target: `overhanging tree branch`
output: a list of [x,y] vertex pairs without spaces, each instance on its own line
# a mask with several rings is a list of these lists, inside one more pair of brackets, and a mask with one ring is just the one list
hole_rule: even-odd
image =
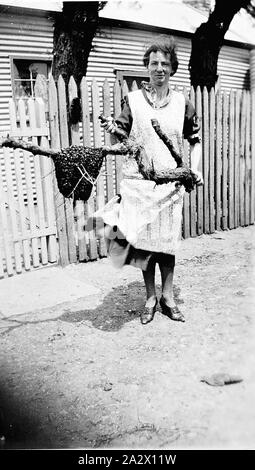
[[196,88],[198,86],[202,87],[206,86],[209,90],[214,87],[218,77],[217,72],[217,66],[219,53],[224,41],[224,37],[234,16],[241,8],[245,8],[250,14],[255,15],[255,8],[253,2],[250,0],[232,0],[226,4],[227,3],[220,0],[216,0],[214,9],[209,15],[207,22],[201,24],[195,32],[192,38],[192,46],[189,66],[191,85]]

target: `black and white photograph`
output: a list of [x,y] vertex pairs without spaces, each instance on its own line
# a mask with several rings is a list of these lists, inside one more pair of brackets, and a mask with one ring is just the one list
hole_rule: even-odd
[[[207,464],[220,451],[255,451],[255,57],[255,0],[110,0],[106,1],[0,0],[0,460],[5,460],[4,469],[39,450],[36,463],[55,450],[70,469],[79,465],[100,465],[106,468],[118,465],[178,465],[189,451],[208,452]],[[186,456],[185,468],[192,463]],[[43,462],[54,464],[48,456]]]

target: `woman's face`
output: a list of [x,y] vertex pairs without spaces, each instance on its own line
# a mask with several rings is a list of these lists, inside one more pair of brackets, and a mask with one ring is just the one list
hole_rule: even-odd
[[148,68],[150,79],[151,84],[155,86],[162,86],[168,83],[172,70],[170,58],[170,54],[166,54],[160,51],[155,52],[151,52],[149,57],[149,61]]

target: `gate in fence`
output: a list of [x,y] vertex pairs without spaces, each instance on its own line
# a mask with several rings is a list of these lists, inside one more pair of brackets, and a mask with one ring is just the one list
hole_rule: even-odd
[[[5,147],[2,149],[0,179],[0,278],[54,263],[56,263],[58,256],[56,219],[55,214],[53,186],[53,166],[50,159],[32,155],[28,152],[17,149],[13,150]],[[19,100],[18,105],[10,99],[10,136],[17,138],[21,137],[34,144],[45,146],[49,145],[49,132],[45,117],[45,109],[43,101],[39,99]]]

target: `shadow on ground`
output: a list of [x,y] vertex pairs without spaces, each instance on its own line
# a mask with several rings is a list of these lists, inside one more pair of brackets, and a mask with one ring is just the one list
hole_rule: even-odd
[[[31,402],[26,403],[22,396],[14,398],[13,392],[13,387],[7,390],[6,385],[0,384],[0,437],[2,437],[0,447],[7,449],[18,448],[22,449],[27,448],[31,448],[48,447],[51,443],[51,439],[46,434],[39,416],[31,399]],[[45,404],[45,412],[47,411],[47,407]]]
[[[124,286],[114,287],[109,294],[104,297],[101,304],[98,306],[98,298],[94,300],[96,307],[93,309],[93,300],[90,300],[92,307],[91,309],[83,309],[75,310],[67,304],[58,305],[51,309],[43,309],[42,313],[49,310],[58,311],[60,308],[63,313],[50,319],[40,319],[36,320],[30,319],[23,320],[18,318],[4,318],[9,324],[0,331],[0,335],[6,335],[16,329],[26,325],[47,323],[51,321],[55,322],[59,320],[69,323],[75,323],[90,322],[93,327],[105,331],[117,331],[122,328],[125,324],[139,318],[145,303],[145,288],[143,283],[137,281]],[[174,297],[176,304],[181,304],[184,302],[180,297],[180,288],[174,285]],[[160,285],[157,285],[158,301],[160,296]],[[84,300],[80,298],[80,303]],[[36,312],[30,312],[34,314]]]
[[[113,288],[109,294],[105,296],[102,303],[94,309],[90,309],[73,311],[72,309],[67,309],[58,319],[65,322],[76,323],[87,321],[90,321],[94,328],[97,328],[103,331],[116,331],[122,328],[125,324],[138,318],[143,308],[145,301],[145,288],[143,282],[134,282],[125,287],[122,286]],[[183,301],[180,297],[180,288],[175,286],[174,287],[174,297],[177,304],[183,303]],[[157,286],[157,292],[159,292],[160,286]]]

